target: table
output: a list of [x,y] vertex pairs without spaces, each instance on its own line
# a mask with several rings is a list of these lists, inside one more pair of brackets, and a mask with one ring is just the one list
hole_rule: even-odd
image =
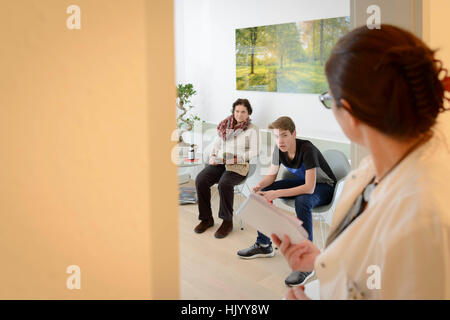
[[[179,168],[186,168],[195,167],[201,165],[200,159],[195,159],[195,161],[186,160],[186,159],[179,162],[178,165]],[[191,176],[189,173],[187,174],[179,174],[178,176],[179,180],[179,184],[183,184],[188,182],[190,180]]]

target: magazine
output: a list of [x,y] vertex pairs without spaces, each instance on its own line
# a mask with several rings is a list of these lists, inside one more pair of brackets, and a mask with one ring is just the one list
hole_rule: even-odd
[[269,202],[262,196],[252,193],[237,211],[236,216],[241,218],[245,222],[264,234],[269,237],[273,234],[277,235],[282,240],[284,235],[288,235],[292,243],[295,244],[300,242],[305,239],[308,239],[308,233],[302,226],[302,221],[295,217],[284,212]]
[[182,204],[193,204],[197,203],[197,197],[196,188],[194,187],[180,187],[179,203]]

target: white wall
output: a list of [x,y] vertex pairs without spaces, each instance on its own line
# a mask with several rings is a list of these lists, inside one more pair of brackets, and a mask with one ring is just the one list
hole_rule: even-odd
[[231,106],[234,100],[240,97],[249,99],[254,109],[253,122],[261,128],[266,128],[270,122],[283,115],[288,115],[297,123],[298,134],[302,136],[336,140],[346,142],[348,141],[335,120],[331,112],[322,107],[316,95],[308,94],[271,93],[235,90],[235,29],[239,28],[336,17],[350,15],[350,5],[349,0],[188,0],[175,0],[176,77],[177,82],[192,83],[198,92],[192,102],[196,107],[195,111],[204,120],[217,123],[230,114]]

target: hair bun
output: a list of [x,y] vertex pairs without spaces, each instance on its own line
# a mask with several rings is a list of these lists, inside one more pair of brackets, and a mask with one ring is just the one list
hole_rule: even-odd
[[403,69],[407,69],[411,70],[424,65],[433,65],[433,60],[434,52],[425,47],[415,46],[397,46],[393,47],[386,51],[375,68],[375,70],[379,70],[385,68],[383,67],[392,66],[397,67]]
[[417,137],[428,132],[435,124],[439,113],[445,110],[445,89],[450,89],[450,81],[447,77],[447,71],[443,66],[442,62],[435,57],[435,50],[430,49],[425,43],[411,32],[392,25],[383,24],[380,30],[371,30],[363,26],[354,29],[342,37],[335,46],[327,62],[325,70],[330,89],[337,99],[346,99],[352,107],[352,113],[354,117],[389,136],[399,139],[408,139]]
[[[434,59],[435,51],[423,46],[395,46],[386,51],[375,68],[376,71],[383,71],[383,69],[390,67],[396,69],[399,74],[406,81],[406,85],[409,89],[411,104],[419,116],[423,117],[441,111],[446,110],[443,104],[443,99],[447,99],[444,94],[445,90],[450,91],[450,79],[446,74],[443,81],[439,80],[439,74],[447,71],[442,66],[442,61]],[[435,106],[439,106],[436,111]]]

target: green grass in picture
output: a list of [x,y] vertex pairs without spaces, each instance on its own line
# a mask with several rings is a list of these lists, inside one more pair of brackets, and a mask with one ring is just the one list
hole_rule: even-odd
[[236,73],[237,81],[237,90],[267,91],[274,91],[269,89],[271,88],[276,90],[276,80],[273,75],[273,70],[264,66],[258,66],[254,68],[254,73],[250,75],[250,69],[247,67],[241,67],[237,69],[237,75]]
[[318,65],[312,65],[308,63],[296,63],[279,70],[276,66],[258,66],[254,68],[254,74],[250,74],[250,68],[245,66],[238,67],[236,71],[237,90],[259,91],[276,92],[287,92],[300,93],[323,92],[327,90],[327,83],[322,66]]

